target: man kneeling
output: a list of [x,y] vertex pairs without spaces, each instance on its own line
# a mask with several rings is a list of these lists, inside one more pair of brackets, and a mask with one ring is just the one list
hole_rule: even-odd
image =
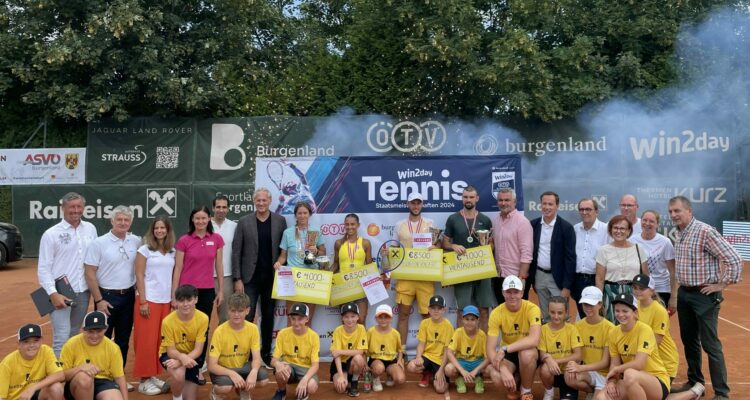
[[216,328],[213,334],[208,355],[208,368],[213,386],[211,393],[211,400],[223,400],[225,395],[233,391],[238,392],[241,400],[250,400],[250,390],[256,387],[265,385],[268,381],[268,375],[265,368],[261,368],[260,341],[258,327],[254,323],[244,320],[249,312],[250,298],[244,293],[234,293],[228,299],[228,320]]

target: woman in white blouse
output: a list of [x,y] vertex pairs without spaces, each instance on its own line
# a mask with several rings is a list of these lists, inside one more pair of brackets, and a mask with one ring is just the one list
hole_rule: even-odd
[[632,224],[625,216],[619,215],[612,218],[608,224],[608,232],[613,241],[598,248],[596,256],[596,285],[604,294],[604,309],[605,317],[611,322],[617,324],[611,302],[619,293],[632,293],[631,284],[632,277],[641,273],[648,275],[648,255],[642,247],[628,240],[632,233]]
[[152,222],[143,238],[143,244],[136,253],[135,267],[137,294],[134,314],[134,340],[135,362],[133,370],[134,376],[140,377],[139,392],[146,395],[157,395],[165,392],[165,382],[156,377],[163,371],[159,361],[159,354],[161,322],[171,311],[171,291],[172,276],[175,263],[175,252],[174,247],[175,237],[170,220],[165,216],[157,216]]

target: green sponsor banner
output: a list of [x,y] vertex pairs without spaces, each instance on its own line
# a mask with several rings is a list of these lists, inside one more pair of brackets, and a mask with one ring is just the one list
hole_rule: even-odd
[[87,180],[88,183],[112,183],[116,182],[129,183],[156,182],[191,182],[193,177],[195,139],[197,132],[194,119],[172,119],[136,118],[121,122],[110,120],[104,120],[91,123],[88,128]]
[[86,205],[84,211],[84,220],[91,222],[96,226],[99,235],[106,233],[111,227],[109,214],[113,208],[119,205],[129,206],[133,211],[134,219],[131,231],[142,237],[153,218],[158,215],[167,215],[173,220],[175,234],[179,236],[187,231],[190,212],[194,207],[192,199],[192,189],[190,185],[150,184],[139,185],[110,185],[20,186],[13,186],[13,223],[21,229],[24,240],[24,255],[29,256],[37,256],[39,242],[44,231],[59,222],[63,218],[60,201],[63,195],[69,192],[78,192],[86,198]]

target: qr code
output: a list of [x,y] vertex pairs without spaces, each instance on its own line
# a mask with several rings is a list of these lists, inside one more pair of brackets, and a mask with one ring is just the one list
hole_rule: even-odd
[[178,168],[179,154],[179,147],[175,146],[170,147],[157,147],[156,150],[157,159],[156,160],[156,169],[174,169]]

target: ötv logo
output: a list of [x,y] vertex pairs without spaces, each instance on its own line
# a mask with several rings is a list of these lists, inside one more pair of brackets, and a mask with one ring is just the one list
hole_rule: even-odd
[[165,214],[171,217],[177,217],[177,192],[176,188],[151,188],[147,190],[147,217],[152,218],[161,214]]
[[447,134],[444,126],[439,121],[429,120],[419,124],[412,121],[403,121],[394,125],[389,122],[382,121],[372,124],[367,131],[367,142],[369,146],[373,151],[381,153],[389,152],[394,149],[402,153],[421,152],[435,152],[441,149],[445,144],[447,140]]

